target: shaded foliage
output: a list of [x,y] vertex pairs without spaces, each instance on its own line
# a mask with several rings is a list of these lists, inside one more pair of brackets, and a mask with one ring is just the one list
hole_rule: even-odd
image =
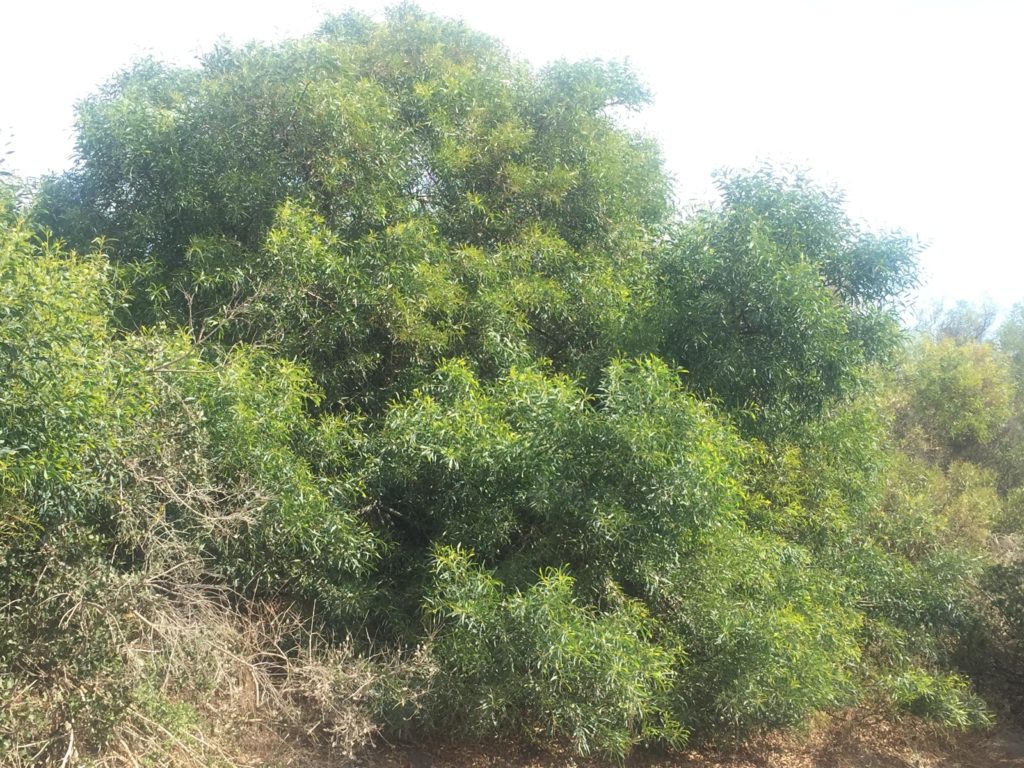
[[767,167],[748,173],[723,173],[717,179],[722,205],[698,213],[678,228],[666,253],[661,271],[666,287],[660,312],[665,315],[662,351],[690,371],[700,392],[719,398],[735,412],[748,412],[762,435],[818,415],[832,399],[851,394],[866,363],[882,359],[897,346],[897,302],[915,281],[913,241],[898,234],[876,235],[861,229],[845,216],[838,193],[819,188],[800,175],[788,177]]

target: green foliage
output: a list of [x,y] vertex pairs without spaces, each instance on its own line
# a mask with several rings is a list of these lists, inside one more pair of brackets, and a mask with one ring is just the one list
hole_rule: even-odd
[[676,652],[653,641],[656,626],[640,603],[618,595],[609,609],[601,613],[575,603],[573,579],[561,570],[546,570],[526,592],[506,593],[497,579],[475,563],[471,554],[461,549],[443,548],[435,552],[434,585],[426,605],[435,627],[431,650],[439,668],[439,682],[431,694],[432,727],[469,732],[478,737],[511,736],[535,738],[538,732],[549,738],[569,741],[581,755],[593,751],[622,760],[637,742],[683,743],[685,732],[669,713]]
[[[932,335],[913,344],[892,385],[899,393],[894,400],[896,442],[904,456],[890,479],[886,521],[890,540],[902,543],[908,559],[919,564],[920,577],[908,583],[920,607],[918,628],[902,622],[900,640],[889,648],[890,655],[901,656],[906,669],[919,659],[944,661],[952,653],[990,694],[1016,708],[1020,697],[1014,689],[1021,668],[1020,635],[1013,618],[1020,585],[1020,517],[1018,492],[1021,476],[1020,384],[1015,374],[1013,314],[1005,327],[991,333],[991,310],[960,304],[948,313],[936,315],[931,321]],[[969,701],[957,703],[959,682],[947,686],[937,674],[934,681],[908,683],[910,691],[922,688],[921,700],[913,705],[934,711],[954,725],[966,719],[958,710],[972,708]],[[948,699],[948,704],[938,705],[933,697]]]
[[[328,605],[351,601],[351,590],[343,589],[344,573],[366,572],[374,557],[369,533],[350,513],[359,491],[344,480],[321,483],[295,445],[312,426],[305,405],[318,397],[306,373],[296,365],[242,348],[228,353],[215,364],[206,364],[185,337],[148,334],[124,340],[115,339],[108,325],[111,309],[103,258],[65,256],[46,245],[33,246],[25,229],[15,226],[0,243],[4,321],[0,329],[4,384],[0,400],[0,481],[5,494],[34,508],[24,523],[46,532],[64,523],[83,523],[111,537],[112,544],[126,548],[157,526],[191,529],[207,527],[198,542],[220,554],[225,569],[237,569],[239,584],[262,578],[267,584],[320,584],[315,594],[326,599],[332,590],[340,590]],[[237,524],[248,526],[252,537],[239,540],[228,535],[234,511]]]
[[1024,379],[1024,303],[1018,303],[1012,308],[1003,323],[999,326],[996,337],[998,348],[1009,358],[1014,378],[1018,385],[1018,394],[1021,390],[1020,384]]
[[862,617],[843,600],[842,581],[816,565],[807,550],[766,534],[753,534],[738,528],[719,532],[715,537],[704,541],[691,559],[671,577],[663,598],[672,606],[664,615],[689,653],[690,663],[680,677],[677,706],[687,714],[683,722],[695,724],[703,734],[743,734],[757,728],[798,723],[815,711],[841,706],[856,701],[860,652],[856,635]]
[[651,295],[648,255],[669,215],[668,186],[655,146],[621,129],[611,116],[611,107],[637,108],[647,98],[632,73],[620,66],[595,62],[559,64],[535,74],[490,39],[407,6],[395,9],[381,25],[353,16],[334,19],[313,37],[272,47],[219,48],[203,60],[200,70],[179,70],[144,60],[79,107],[78,167],[43,190],[37,206],[46,221],[80,247],[101,234],[110,238],[111,252],[134,284],[135,300],[126,318],[129,326],[163,320],[190,326],[195,336],[259,342],[306,361],[331,398],[348,397],[381,407],[395,391],[406,391],[445,356],[463,355],[497,371],[506,368],[507,349],[524,346],[570,372],[596,376],[610,357],[639,343],[641,308]]
[[753,525],[809,547],[820,557],[829,557],[846,549],[863,530],[857,529],[880,503],[882,485],[889,467],[885,447],[888,430],[887,419],[877,395],[866,390],[855,400],[831,407],[822,417],[794,430],[787,440],[777,440],[773,446],[756,441],[747,468],[749,480],[755,493],[748,518]]
[[683,389],[670,369],[658,360],[614,363],[607,372],[600,409],[570,380],[535,370],[516,370],[491,385],[482,384],[463,362],[455,361],[440,369],[431,384],[389,411],[376,445],[377,467],[370,491],[392,518],[393,534],[414,562],[427,557],[430,542],[471,547],[482,561],[518,587],[530,581],[539,569],[566,565],[590,595],[600,596],[611,578],[635,595],[643,594],[651,577],[678,559],[680,540],[688,532],[718,525],[737,515],[740,489],[732,473],[741,448],[733,432],[708,408]]
[[138,670],[130,662],[132,644],[143,628],[148,604],[188,577],[257,594],[320,599],[322,611],[342,616],[360,612],[359,595],[373,590],[363,579],[378,557],[373,535],[351,511],[360,492],[349,480],[323,481],[297,449],[319,435],[305,408],[317,396],[306,373],[294,364],[240,347],[208,363],[184,335],[152,332],[123,338],[110,328],[114,297],[103,256],[76,257],[37,239],[22,221],[0,227],[0,615],[0,657],[9,688],[0,723],[12,751],[33,762],[19,744],[26,740],[40,756],[74,738],[82,753],[106,750],[116,729],[139,712]]
[[[944,469],[896,449],[889,432],[898,425],[878,387],[852,402],[832,409],[826,419],[806,425],[786,443],[756,453],[752,470],[758,491],[750,522],[807,548],[815,567],[825,573],[839,603],[855,610],[854,642],[861,652],[858,668],[869,677],[887,669],[915,669],[928,676],[951,664],[957,644],[975,638],[979,619],[976,590],[985,562],[990,520],[1001,504],[991,471],[961,461]],[[863,696],[880,684],[887,698],[896,678],[883,672],[883,682],[854,678]],[[950,712],[960,706],[960,693],[940,686],[937,698],[948,695]]]
[[[213,454],[212,479],[216,487],[232,487],[255,511],[247,521],[247,536],[216,543],[217,561],[239,589],[259,588],[264,592],[277,592],[319,601],[321,610],[343,614],[359,613],[368,594],[363,577],[371,573],[379,555],[373,535],[353,512],[361,496],[357,480],[348,476],[335,479],[318,477],[298,449],[314,426],[305,410],[308,403],[318,397],[305,371],[296,364],[244,348],[233,350],[212,371],[202,370],[180,382],[184,397],[195,401]],[[335,438],[346,427],[335,422]],[[231,503],[225,499],[219,506],[222,511]]]
[[875,235],[861,230],[844,215],[839,194],[816,187],[800,175],[788,177],[767,167],[751,172],[718,176],[722,206],[697,213],[678,228],[662,263],[663,352],[691,372],[697,391],[719,398],[735,412],[749,411],[764,422],[757,430],[763,434],[818,415],[831,399],[851,393],[866,362],[883,358],[897,343],[897,302],[914,281],[914,245],[901,235]]
[[947,726],[962,729],[990,725],[992,721],[983,702],[971,691],[968,682],[958,675],[934,675],[919,669],[909,669],[886,680],[886,686],[891,692],[891,702],[897,710],[942,723]]
[[[628,67],[605,62],[558,63],[537,72],[468,28],[403,5],[380,22],[353,15],[331,19],[313,36],[276,45],[220,46],[190,70],[141,61],[80,105],[77,166],[30,199],[0,178],[0,746],[27,764],[73,752],[103,760],[129,736],[157,755],[201,741],[203,698],[232,676],[205,667],[204,653],[246,641],[252,679],[283,701],[302,701],[308,716],[288,719],[327,744],[350,746],[380,725],[396,732],[559,742],[621,760],[638,744],[669,746],[802,722],[814,713],[874,699],[957,727],[986,722],[983,708],[953,668],[970,641],[1017,665],[1021,643],[1021,311],[991,336],[986,312],[964,307],[933,317],[932,333],[897,360],[899,303],[913,283],[914,243],[899,234],[874,234],[849,220],[839,194],[770,167],[718,176],[721,203],[678,219],[657,149],[615,119],[649,97]],[[298,628],[259,617],[299,615]]]
[[0,151],[0,221],[8,223],[13,219],[18,207],[18,195],[17,182],[13,175],[5,167],[6,156],[10,151]]
[[993,603],[1014,644],[1018,645],[1024,636],[1024,564],[1017,562],[995,564],[986,574],[986,589],[993,597]]
[[1005,362],[988,343],[959,344],[953,339],[947,338],[937,342],[923,340],[912,352],[901,384],[909,401],[903,407],[906,432],[921,435],[922,450],[945,452],[946,456],[969,456],[970,452],[989,443],[1010,418],[1013,393],[1013,383]]
[[109,568],[99,555],[96,538],[66,530],[52,533],[48,549],[61,555],[47,558],[23,546],[16,549],[6,542],[2,570],[5,601],[14,599],[4,607],[0,643],[0,653],[7,690],[0,694],[0,741],[11,753],[22,752],[21,742],[36,742],[37,750],[56,734],[63,741],[65,730],[73,730],[82,750],[99,750],[107,746],[114,729],[134,703],[133,681],[120,650],[123,637],[137,630],[137,619],[129,612],[133,606],[132,582]]

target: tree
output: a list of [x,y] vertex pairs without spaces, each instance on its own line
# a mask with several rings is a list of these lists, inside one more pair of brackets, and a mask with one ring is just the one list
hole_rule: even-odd
[[1024,303],[1018,303],[1012,307],[1008,315],[998,329],[996,335],[996,343],[998,347],[1009,359],[1012,372],[1017,383],[1018,392],[1024,391],[1024,347]]
[[103,234],[115,261],[130,268],[136,296],[128,326],[164,321],[191,325],[195,336],[273,344],[281,353],[306,359],[331,397],[380,402],[420,380],[440,358],[461,354],[494,371],[525,354],[550,358],[562,371],[594,377],[616,352],[637,352],[637,308],[649,300],[649,254],[670,215],[668,182],[655,145],[618,127],[611,110],[639,108],[649,96],[629,70],[606,62],[558,63],[538,73],[513,59],[496,41],[402,5],[381,25],[355,15],[336,18],[310,38],[274,46],[220,47],[203,59],[199,70],[175,69],[146,60],[116,78],[80,106],[77,169],[48,185],[39,203],[52,227],[79,248]]
[[[957,530],[928,507],[931,467],[889,486],[892,452],[870,373],[898,344],[897,309],[913,279],[914,244],[899,234],[873,234],[848,219],[837,193],[767,167],[718,177],[723,201],[682,220],[674,210],[656,146],[622,127],[615,114],[642,106],[648,95],[627,67],[595,61],[532,70],[491,39],[404,5],[378,23],[359,16],[337,17],[310,37],[272,46],[219,47],[190,70],[144,60],[80,105],[77,166],[44,186],[26,218],[12,216],[3,244],[0,414],[3,509],[31,510],[29,529],[51,539],[71,523],[80,539],[59,538],[55,555],[32,540],[0,558],[10,631],[1,637],[23,689],[32,689],[33,607],[75,591],[38,575],[88,549],[90,566],[67,577],[77,584],[138,583],[130,602],[95,602],[104,621],[144,615],[146,601],[188,604],[181,581],[151,576],[154,561],[189,576],[192,591],[222,590],[222,607],[244,626],[266,604],[290,603],[303,619],[258,658],[297,659],[344,637],[366,654],[386,649],[396,661],[359,695],[377,719],[404,731],[556,739],[621,758],[637,743],[681,744],[689,731],[708,737],[800,721],[816,710],[846,705],[876,688],[913,706],[926,699],[951,722],[983,717],[939,650],[956,642],[970,585]],[[988,497],[988,474],[965,467],[940,490],[946,521],[961,520]],[[128,649],[113,640],[94,652],[104,670],[126,670]],[[133,678],[105,725],[136,713],[141,681]],[[102,242],[110,255],[72,256],[55,238],[83,251]],[[334,701],[338,671],[311,698]],[[976,421],[987,425],[997,404],[981,398]],[[920,530],[949,534],[922,544]]]
[[933,306],[919,322],[919,328],[935,339],[951,338],[959,343],[980,343],[986,340],[993,328],[999,313],[998,308],[994,303],[989,301],[976,305],[960,299],[953,307],[947,308],[940,302]]
[[661,351],[689,371],[696,390],[721,399],[734,412],[748,411],[761,425],[762,433],[818,415],[828,403],[851,393],[867,363],[882,359],[898,345],[898,303],[915,281],[915,245],[900,234],[875,235],[857,226],[844,214],[839,193],[819,188],[802,175],[785,175],[767,166],[752,172],[719,174],[717,181],[723,204],[703,211],[678,226],[661,264],[663,328]]
[[925,440],[924,449],[945,458],[970,457],[990,444],[1001,432],[1011,417],[1014,388],[1007,361],[991,344],[982,342],[959,343],[948,336],[937,342],[924,340],[911,350],[901,386],[907,397],[903,413],[906,432],[920,434]]
[[10,155],[10,150],[5,150],[0,156],[0,220],[9,220],[14,214],[17,207],[17,185],[13,174],[6,169],[6,155]]

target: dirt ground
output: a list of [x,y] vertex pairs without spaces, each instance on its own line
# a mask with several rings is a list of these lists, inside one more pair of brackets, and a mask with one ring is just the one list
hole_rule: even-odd
[[[624,765],[645,768],[1024,768],[1024,729],[1005,725],[983,733],[949,733],[915,722],[891,724],[862,712],[852,712],[824,719],[806,733],[776,734],[727,749],[709,748],[667,756],[640,752],[629,757]],[[263,731],[244,735],[235,742],[237,751],[232,757],[237,764],[261,768],[606,768],[610,764],[562,753],[504,744],[472,746],[437,743],[413,747],[383,744],[350,756],[298,745],[280,736]]]

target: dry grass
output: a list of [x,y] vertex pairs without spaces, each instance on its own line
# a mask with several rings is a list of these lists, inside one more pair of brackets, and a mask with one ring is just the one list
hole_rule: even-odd
[[229,595],[192,585],[147,617],[138,616],[148,630],[130,650],[141,675],[152,668],[151,654],[159,654],[163,673],[159,694],[171,701],[182,701],[200,715],[196,723],[176,734],[142,711],[133,711],[119,730],[117,746],[102,764],[137,766],[159,754],[162,764],[188,766],[266,764],[251,761],[252,743],[277,744],[273,751],[288,765],[291,753],[338,759],[369,743],[377,731],[365,703],[378,676],[373,661],[358,657],[348,646],[329,647],[291,607],[269,603],[249,604],[244,615],[233,609]]
[[[276,739],[290,746],[281,754],[308,749],[342,757],[367,744],[377,732],[366,702],[381,669],[375,660],[358,657],[348,645],[329,645],[293,607],[268,601],[254,602],[203,581],[203,564],[170,536],[158,546],[153,536],[143,572],[112,579],[98,597],[73,585],[95,579],[92,569],[70,575],[71,587],[52,592],[38,606],[39,613],[61,615],[59,626],[83,639],[82,654],[99,654],[113,661],[112,672],[84,676],[59,671],[68,651],[41,647],[42,658],[15,678],[0,672],[0,752],[0,765],[21,768],[40,765],[71,766],[229,766],[265,764],[245,757],[239,747],[248,733],[263,741]],[[128,692],[127,708],[111,716],[116,723],[101,745],[90,739],[90,709],[72,704],[104,690]],[[85,647],[91,637],[108,637],[100,650]]]

